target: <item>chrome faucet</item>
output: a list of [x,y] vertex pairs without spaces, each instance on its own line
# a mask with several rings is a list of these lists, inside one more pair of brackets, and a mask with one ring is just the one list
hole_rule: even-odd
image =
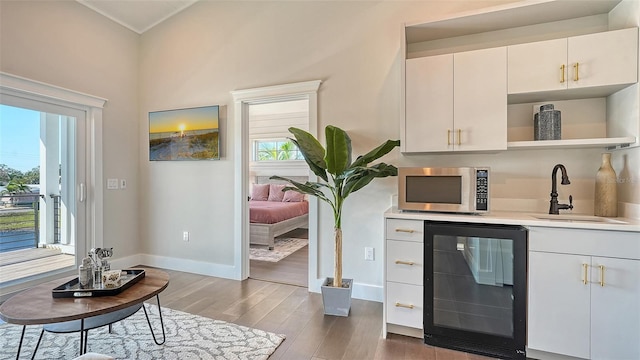
[[549,214],[559,214],[559,210],[569,209],[573,209],[572,200],[572,195],[569,196],[569,204],[559,204],[558,201],[557,184],[556,175],[559,168],[562,174],[561,183],[562,185],[566,185],[570,184],[566,169],[563,164],[558,164],[553,168],[552,175],[552,188],[550,196],[551,196]]

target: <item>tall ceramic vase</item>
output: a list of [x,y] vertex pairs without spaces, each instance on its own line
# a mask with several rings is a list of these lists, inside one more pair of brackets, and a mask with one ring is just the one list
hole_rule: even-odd
[[596,216],[611,217],[617,217],[617,179],[615,171],[611,164],[611,153],[602,153],[602,163],[596,175],[594,206],[594,213]]

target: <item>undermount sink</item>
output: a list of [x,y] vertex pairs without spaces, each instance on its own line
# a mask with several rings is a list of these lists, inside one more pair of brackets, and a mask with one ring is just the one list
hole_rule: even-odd
[[599,223],[627,224],[626,221],[610,218],[601,217],[585,215],[561,214],[557,215],[551,214],[533,214],[532,217],[543,220],[547,220],[567,222]]

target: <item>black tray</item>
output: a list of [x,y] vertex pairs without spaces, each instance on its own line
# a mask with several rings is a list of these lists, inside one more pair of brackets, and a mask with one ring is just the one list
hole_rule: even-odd
[[79,280],[77,277],[57,287],[52,290],[52,296],[55,298],[71,298],[94,297],[116,295],[128,288],[145,277],[145,271],[142,269],[127,269],[122,270],[121,279],[121,284],[119,287],[109,288],[80,288],[79,284]]

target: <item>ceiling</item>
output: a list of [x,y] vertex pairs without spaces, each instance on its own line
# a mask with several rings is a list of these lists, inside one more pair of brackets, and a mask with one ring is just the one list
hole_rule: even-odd
[[190,6],[198,0],[75,0],[79,3],[88,7],[106,17],[122,25],[139,34],[141,34],[158,24]]

